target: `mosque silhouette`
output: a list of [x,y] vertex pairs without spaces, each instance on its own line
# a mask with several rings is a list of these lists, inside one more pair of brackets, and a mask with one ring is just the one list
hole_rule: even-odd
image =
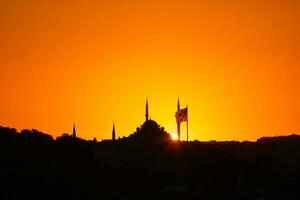
[[[150,119],[148,101],[146,101],[145,121],[133,134],[116,140],[116,129],[113,123],[112,139],[99,142],[95,140],[84,140],[79,137],[74,124],[72,134],[63,134],[54,139],[51,135],[46,134],[34,129],[30,130],[25,129],[20,132],[13,128],[5,127],[0,127],[0,199],[82,199],[185,199],[300,199],[300,170],[300,136],[296,135],[272,137],[263,137],[254,142],[225,141],[221,142],[213,141],[209,142],[201,141],[178,142],[171,141],[170,135],[156,122]],[[178,105],[176,116],[177,122],[187,122],[187,107],[181,109]]]
[[[164,143],[169,141],[172,140],[171,135],[165,131],[164,127],[160,126],[157,122],[149,118],[149,109],[148,100],[146,100],[146,104],[145,121],[140,127],[137,127],[135,132],[127,137],[122,139],[129,140],[141,143],[158,144]],[[114,123],[113,125],[112,136],[112,140],[114,141],[116,136],[115,127]]]

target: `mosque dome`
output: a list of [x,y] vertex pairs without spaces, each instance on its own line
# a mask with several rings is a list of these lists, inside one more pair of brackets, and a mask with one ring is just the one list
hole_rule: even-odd
[[170,139],[170,138],[169,134],[166,133],[163,127],[162,127],[155,121],[148,118],[149,114],[148,113],[148,100],[146,103],[146,115],[145,113],[146,119],[144,123],[143,123],[131,137],[133,139],[136,141],[155,143],[162,141],[165,141]]
[[159,130],[159,126],[156,121],[152,120],[147,120],[149,121],[145,121],[142,126],[142,129],[151,129],[158,128]]

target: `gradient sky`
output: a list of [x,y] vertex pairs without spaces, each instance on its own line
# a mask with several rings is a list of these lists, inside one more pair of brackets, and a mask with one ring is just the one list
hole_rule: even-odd
[[[33,128],[57,136],[65,132],[70,132],[75,121],[79,137],[87,139],[95,137],[99,140],[111,137],[112,123],[115,121],[117,136],[128,136],[144,121],[145,99],[149,100],[150,117],[166,128],[167,132],[176,133],[175,114],[178,96],[182,106],[189,105],[189,127],[191,139],[206,140],[253,140],[262,136],[286,135],[300,132],[300,0],[251,0],[247,1],[229,0],[158,0],[109,0],[105,1],[73,0],[0,0],[0,125],[14,127],[18,129]],[[182,124],[182,135],[186,133],[186,125]]]

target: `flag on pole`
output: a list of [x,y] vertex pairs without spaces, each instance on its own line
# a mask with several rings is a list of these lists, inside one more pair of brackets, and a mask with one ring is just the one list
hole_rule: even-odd
[[176,118],[177,122],[183,122],[188,121],[188,108],[186,107],[187,108],[179,109],[176,113]]

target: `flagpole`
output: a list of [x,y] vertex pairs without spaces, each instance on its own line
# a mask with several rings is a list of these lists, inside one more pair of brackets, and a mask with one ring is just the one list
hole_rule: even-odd
[[188,132],[188,105],[187,108],[187,143],[188,141],[188,135],[189,137]]

